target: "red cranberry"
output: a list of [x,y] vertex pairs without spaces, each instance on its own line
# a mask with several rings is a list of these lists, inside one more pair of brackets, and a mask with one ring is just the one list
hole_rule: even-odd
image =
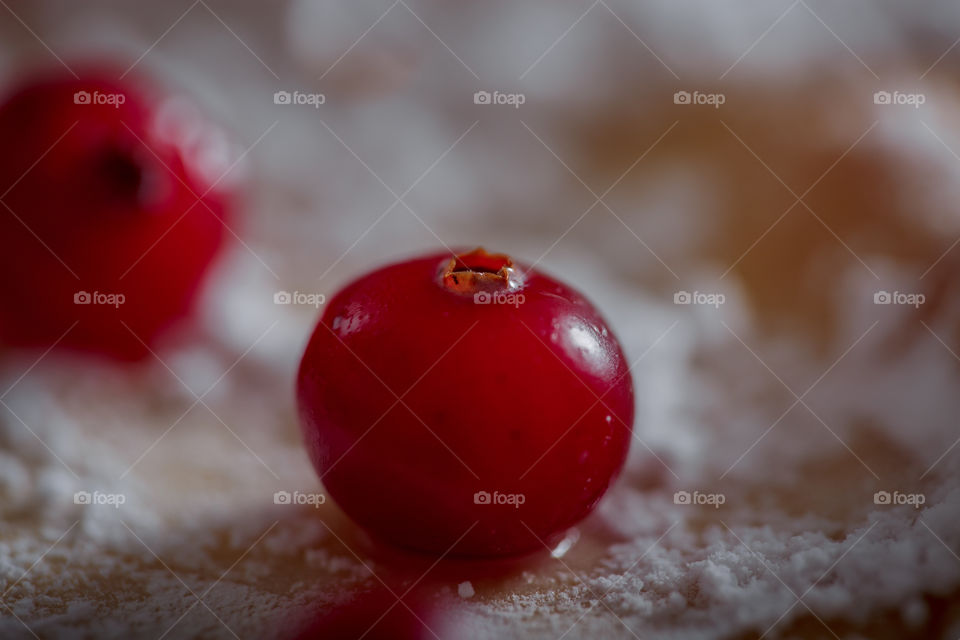
[[0,107],[0,135],[6,149],[0,160],[0,242],[0,338],[8,344],[31,347],[52,345],[75,321],[77,325],[63,337],[62,345],[131,360],[146,355],[146,349],[120,322],[125,324],[152,348],[160,334],[189,311],[202,277],[223,241],[226,230],[219,219],[227,214],[227,193],[213,184],[227,168],[225,141],[221,133],[209,127],[183,99],[156,94],[146,84],[115,80],[121,74],[99,69],[82,72],[80,79],[61,72],[34,78],[15,89]]
[[291,636],[297,640],[319,640],[363,638],[367,640],[424,640],[447,637],[445,623],[436,606],[423,589],[415,587],[412,591],[403,582],[385,585],[376,584],[372,589],[352,595],[344,602],[334,606],[325,606],[310,613],[304,621],[297,623],[297,630]]
[[331,299],[307,347],[299,373],[297,393],[308,452],[329,493],[349,516],[376,536],[402,546],[437,553],[495,555],[528,552],[551,542],[591,510],[622,466],[629,446],[634,411],[632,382],[621,348],[601,316],[581,294],[552,278],[514,263],[509,257],[478,250],[456,256],[434,254],[379,269],[351,283]]

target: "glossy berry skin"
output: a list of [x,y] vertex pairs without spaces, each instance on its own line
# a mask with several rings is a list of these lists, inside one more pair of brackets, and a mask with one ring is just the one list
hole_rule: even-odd
[[[213,188],[213,182],[228,168],[229,148],[222,133],[208,125],[186,101],[158,92],[142,81],[118,81],[122,69],[78,69],[79,80],[64,71],[31,78],[11,91],[0,107],[0,137],[6,148],[0,160],[0,242],[0,341],[9,346],[47,348],[61,337],[60,346],[126,360],[146,356],[166,330],[189,312],[202,278],[228,233],[220,220],[228,216],[229,196],[222,184]],[[94,294],[123,295],[123,304],[98,303]],[[74,297],[86,291],[90,304],[77,304]]]
[[590,512],[621,468],[630,442],[634,408],[631,376],[620,346],[599,313],[581,294],[552,278],[481,249],[457,256],[439,253],[384,267],[351,283],[330,300],[303,356],[298,379],[298,397],[303,431],[309,454],[329,494],[350,517],[378,538],[406,547],[429,552],[477,556],[510,555],[542,549]]

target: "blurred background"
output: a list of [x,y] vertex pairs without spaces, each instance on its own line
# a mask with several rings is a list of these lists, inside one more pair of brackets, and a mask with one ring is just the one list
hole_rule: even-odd
[[[323,492],[300,445],[291,391],[298,359],[322,306],[274,298],[283,292],[331,296],[347,281],[376,266],[436,248],[482,246],[534,264],[579,288],[607,315],[634,367],[639,411],[629,463],[617,486],[561,552],[494,572],[467,564],[439,568],[431,595],[450,622],[449,638],[618,637],[707,638],[793,637],[950,638],[960,637],[960,492],[957,457],[960,224],[960,6],[947,2],[693,2],[585,0],[460,3],[402,0],[129,3],[3,0],[0,5],[0,79],[7,88],[40,69],[70,73],[92,59],[186,97],[233,139],[229,177],[238,205],[191,324],[143,363],[121,366],[48,350],[8,350],[0,366],[0,633],[5,637],[291,637],[312,617],[368,587],[390,562],[328,502],[319,508],[274,503],[275,491]],[[76,504],[77,491],[125,496],[122,505]],[[725,496],[721,509],[685,503],[682,492]]]

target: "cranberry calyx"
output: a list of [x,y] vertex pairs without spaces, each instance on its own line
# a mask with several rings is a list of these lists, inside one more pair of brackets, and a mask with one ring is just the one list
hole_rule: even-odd
[[513,260],[505,254],[493,254],[480,247],[472,251],[455,255],[441,265],[441,284],[447,289],[453,292],[472,295],[479,292],[510,291],[519,289],[522,285],[522,279],[514,266]]

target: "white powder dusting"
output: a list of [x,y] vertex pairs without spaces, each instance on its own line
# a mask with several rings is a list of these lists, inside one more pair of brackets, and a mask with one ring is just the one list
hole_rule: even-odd
[[469,599],[475,595],[474,589],[472,585],[469,581],[465,581],[458,585],[458,594],[461,598],[465,599]]

